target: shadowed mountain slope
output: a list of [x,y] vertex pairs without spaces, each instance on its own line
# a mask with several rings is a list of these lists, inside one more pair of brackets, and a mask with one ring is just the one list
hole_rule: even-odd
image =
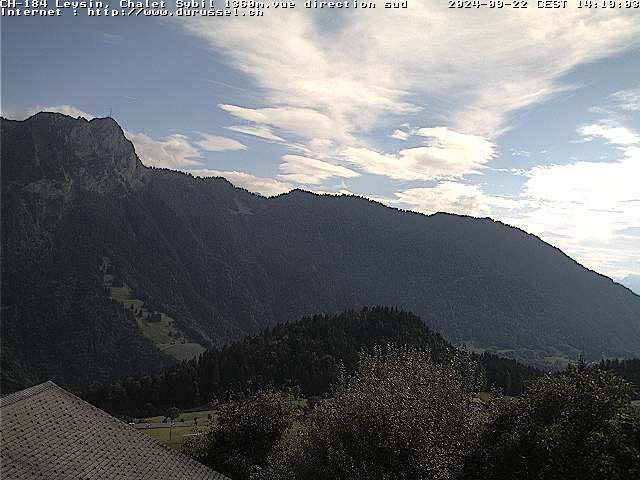
[[491,350],[540,364],[575,358],[583,351],[586,358],[640,355],[640,297],[606,277],[590,271],[536,237],[493,220],[442,214],[429,216],[396,210],[359,197],[321,196],[297,190],[269,199],[242,190],[219,178],[196,178],[176,171],[145,168],[113,119],[75,119],[57,114],[42,113],[22,122],[2,120],[2,375],[4,389],[14,389],[49,378],[72,387],[157,368],[269,326],[309,314],[338,311],[374,304],[392,305],[411,310],[453,342]]

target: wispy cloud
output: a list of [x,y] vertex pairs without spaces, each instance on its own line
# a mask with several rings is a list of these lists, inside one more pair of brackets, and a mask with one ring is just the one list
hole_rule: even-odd
[[369,173],[386,176],[394,179],[405,180],[428,180],[461,177],[468,174],[480,172],[495,155],[495,145],[488,139],[473,135],[462,134],[443,127],[417,129],[416,134],[426,139],[424,146],[420,146],[403,149],[394,154],[381,153],[374,150],[362,147],[349,147],[342,151],[342,155],[348,162]]
[[402,207],[428,214],[439,212],[455,213],[464,215],[481,216],[494,215],[496,208],[507,209],[521,208],[521,204],[515,200],[486,194],[479,185],[473,185],[450,181],[439,182],[435,187],[423,187],[406,189],[395,193],[396,198],[393,203]]
[[284,155],[279,168],[283,172],[279,177],[285,180],[301,184],[318,184],[330,178],[351,178],[360,176],[360,174],[352,170],[342,166],[332,164],[321,160],[295,155]]
[[256,128],[272,127],[276,128],[286,133],[292,134],[299,138],[308,139],[320,136],[334,136],[336,132],[333,129],[333,124],[330,118],[324,114],[315,110],[307,108],[291,107],[256,108],[249,108],[232,105],[224,105],[218,105],[221,109],[238,118],[252,122],[259,126]]
[[458,131],[494,138],[509,127],[510,113],[540,102],[569,87],[560,80],[578,65],[594,61],[638,45],[640,29],[637,12],[603,11],[596,15],[578,8],[552,12],[539,9],[525,11],[507,10],[498,15],[488,10],[458,11],[453,22],[447,5],[435,0],[415,0],[406,11],[363,10],[343,20],[338,29],[326,29],[321,16],[295,10],[267,16],[259,23],[228,22],[212,29],[208,18],[183,19],[181,24],[185,30],[204,39],[215,50],[224,54],[232,65],[249,76],[264,93],[264,101],[269,108],[311,110],[328,118],[335,136],[355,135],[392,118],[429,108],[431,97],[436,96],[447,109],[440,112],[443,125]]
[[194,143],[204,151],[217,152],[230,151],[247,150],[247,146],[234,139],[226,137],[213,135],[211,134],[201,132],[197,132],[201,138]]
[[640,85],[636,88],[623,90],[614,93],[610,96],[615,102],[617,107],[625,111],[630,112],[640,112]]
[[275,135],[271,129],[271,128],[264,126],[230,126],[226,129],[240,133],[253,136],[264,139],[269,141],[280,142],[285,142],[285,140],[279,136]]
[[[339,28],[327,28],[324,18],[299,9],[267,16],[258,23],[229,22],[211,27],[211,21],[199,17],[179,20],[185,31],[200,38],[254,84],[261,93],[259,104],[221,104],[220,108],[244,124],[229,129],[281,144],[289,153],[280,156],[279,179],[325,192],[331,179],[370,174],[389,179],[392,183],[413,182],[409,189],[399,186],[390,200],[394,205],[428,212],[442,210],[512,219],[530,231],[553,231],[554,221],[543,223],[548,194],[538,188],[536,178],[559,182],[572,172],[582,180],[563,190],[567,199],[590,187],[591,167],[506,171],[521,176],[527,174],[523,191],[508,198],[488,194],[468,177],[487,172],[497,154],[496,139],[514,126],[513,114],[575,87],[563,79],[577,67],[635,47],[640,43],[639,13],[608,10],[595,14],[581,9],[546,11],[542,9],[506,10],[498,15],[488,10],[459,11],[452,21],[451,12],[440,0],[415,0],[406,11],[363,10],[341,19]],[[588,135],[618,142],[617,147],[632,145],[633,138],[625,131],[585,124]],[[387,129],[392,139],[405,142],[406,148],[394,150],[387,144],[372,142],[371,132]],[[554,218],[581,223],[579,210],[568,199],[564,211]],[[631,110],[635,98],[633,92],[624,92],[613,98]],[[616,177],[631,166],[622,158],[614,173],[598,172]],[[424,129],[408,128],[407,123],[424,125]],[[416,187],[415,182],[436,183]]]

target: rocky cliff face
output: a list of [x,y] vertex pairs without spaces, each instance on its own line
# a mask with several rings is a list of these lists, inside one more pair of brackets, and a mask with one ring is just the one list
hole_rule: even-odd
[[132,144],[126,139],[120,126],[111,118],[94,119],[89,121],[82,118],[76,119],[57,113],[40,113],[23,122],[2,120],[3,158],[3,175],[8,186],[13,183],[23,186],[29,186],[29,190],[46,198],[65,195],[76,186],[95,192],[123,195],[143,185],[146,169],[137,158]]
[[76,119],[60,114],[42,112],[23,122],[2,119],[2,173],[3,201],[7,202],[6,211],[11,213],[4,220],[5,226],[11,228],[6,237],[8,251],[17,252],[39,247],[47,248],[58,223],[73,205],[73,199],[87,194],[108,195],[123,197],[143,187],[147,171],[136,156],[133,145],[126,139],[120,126],[111,118],[94,119],[89,121],[82,118]]

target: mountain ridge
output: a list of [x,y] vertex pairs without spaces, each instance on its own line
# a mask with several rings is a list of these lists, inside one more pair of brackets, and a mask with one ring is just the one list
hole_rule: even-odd
[[[640,298],[605,276],[586,269],[562,251],[521,230],[493,220],[439,213],[429,216],[388,207],[361,197],[318,195],[298,189],[269,199],[238,188],[222,178],[202,178],[170,170],[144,167],[116,121],[74,119],[63,115],[42,113],[22,122],[2,120],[2,216],[3,277],[2,294],[3,327],[3,384],[7,389],[24,384],[27,379],[52,378],[61,385],[78,386],[159,367],[175,361],[157,347],[161,333],[165,343],[173,338],[205,348],[223,344],[275,324],[318,313],[331,313],[372,304],[392,305],[414,311],[431,327],[455,343],[492,351],[540,365],[559,365],[583,353],[589,358],[640,355]],[[105,284],[104,257],[111,263],[110,283]],[[62,359],[73,368],[54,367],[51,358]],[[29,359],[20,350],[20,344],[36,352]],[[104,345],[94,338],[95,329],[106,338]],[[97,325],[90,328],[88,317]]]

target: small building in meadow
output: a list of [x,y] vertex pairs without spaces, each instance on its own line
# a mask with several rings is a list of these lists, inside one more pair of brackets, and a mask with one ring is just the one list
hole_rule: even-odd
[[51,382],[47,382],[0,398],[0,457],[0,477],[4,480],[40,479],[49,480],[75,479],[126,480],[229,480],[222,475],[186,456],[153,440],[146,434],[100,410]]

